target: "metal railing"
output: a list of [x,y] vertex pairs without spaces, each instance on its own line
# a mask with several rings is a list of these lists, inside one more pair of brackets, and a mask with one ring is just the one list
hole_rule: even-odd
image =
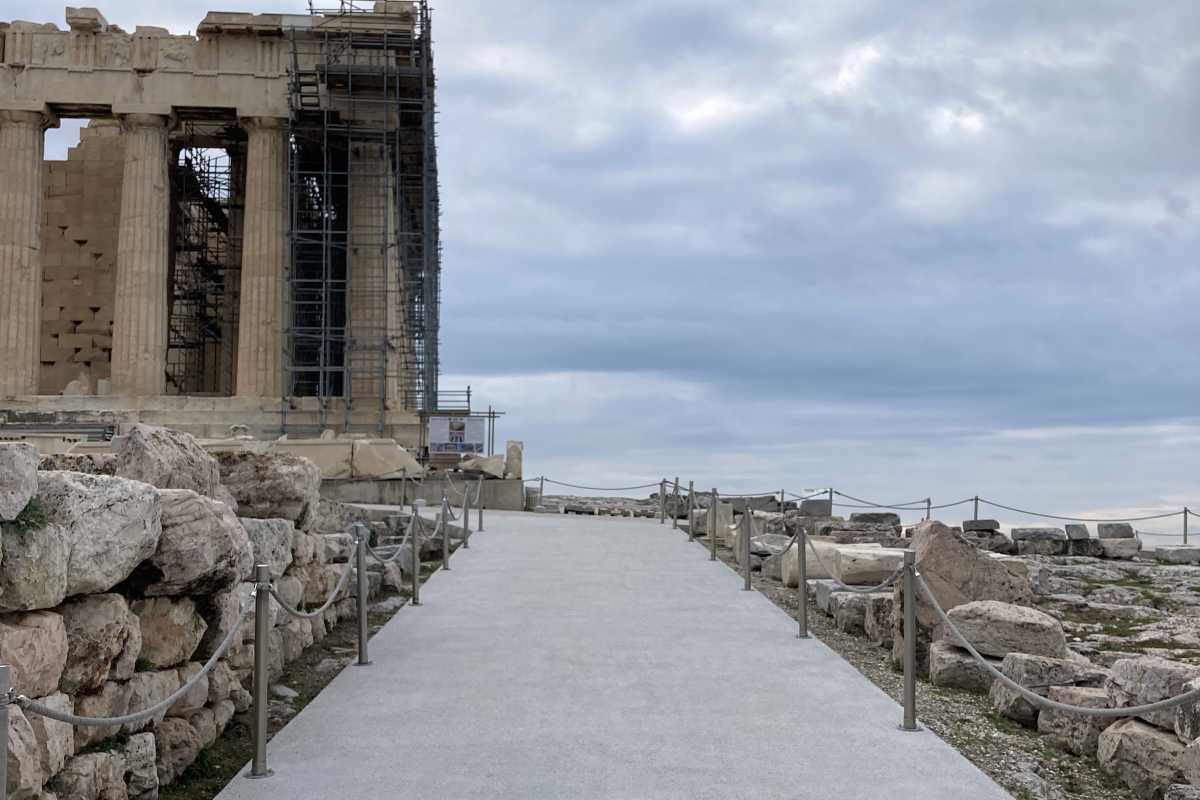
[[[411,554],[411,606],[420,606],[422,533],[428,522],[420,513],[426,501],[414,500],[410,517],[400,541],[373,548],[369,543],[370,531],[366,523],[356,522],[351,525],[353,550],[336,584],[323,603],[314,610],[304,611],[287,603],[276,587],[268,564],[256,564],[252,591],[243,599],[236,621],[198,673],[165,698],[146,708],[116,717],[86,717],[53,709],[22,695],[12,686],[10,665],[0,664],[0,786],[6,785],[9,707],[17,707],[23,711],[74,726],[107,728],[142,723],[169,708],[196,687],[228,652],[247,619],[253,614],[255,631],[252,687],[253,751],[248,778],[263,779],[273,775],[267,764],[267,743],[270,678],[270,635],[273,625],[271,599],[285,614],[296,619],[311,620],[322,616],[343,594],[353,572],[357,578],[354,595],[357,613],[357,666],[370,666],[368,605],[369,597],[368,558],[385,565],[399,562],[408,547]],[[439,511],[433,523],[431,538],[442,537],[441,568],[450,570],[450,522],[455,519],[447,496],[444,492]],[[465,491],[462,519],[464,523],[463,546],[467,546],[471,529],[467,522],[471,500]],[[478,510],[478,530],[483,531],[483,504],[479,502],[482,485],[481,477],[474,492]]]

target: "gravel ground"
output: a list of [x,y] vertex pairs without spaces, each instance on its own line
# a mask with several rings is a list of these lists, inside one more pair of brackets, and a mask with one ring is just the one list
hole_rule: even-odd
[[[917,687],[918,721],[943,739],[1020,800],[1137,800],[1131,789],[1101,771],[1096,760],[1077,757],[1055,747],[1038,734],[994,712],[988,697],[959,690],[939,688],[919,679]],[[834,627],[832,619],[809,604],[809,630],[895,700],[901,702],[903,676],[892,666],[889,652],[865,638],[843,632]],[[796,589],[784,587],[781,582],[753,573],[753,586],[796,619],[799,605]],[[721,546],[717,556],[734,570],[740,572],[731,550]],[[702,538],[697,540],[697,546],[708,547]]]

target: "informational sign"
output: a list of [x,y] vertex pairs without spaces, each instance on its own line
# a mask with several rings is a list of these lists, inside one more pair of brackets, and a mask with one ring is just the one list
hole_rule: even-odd
[[439,416],[429,418],[428,440],[430,453],[483,454],[486,435],[486,419],[479,417],[469,417]]

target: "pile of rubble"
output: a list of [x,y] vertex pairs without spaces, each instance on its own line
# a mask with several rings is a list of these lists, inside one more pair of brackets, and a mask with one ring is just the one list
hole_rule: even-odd
[[[352,540],[343,525],[357,513],[319,499],[320,473],[310,461],[286,453],[226,453],[214,458],[189,436],[159,428],[138,425],[120,440],[113,455],[40,457],[28,444],[0,444],[0,653],[12,669],[14,690],[56,710],[88,717],[113,717],[149,708],[188,683],[231,630],[250,591],[254,563],[268,563],[278,591],[292,606],[320,605],[334,588],[350,557]],[[156,798],[160,787],[173,781],[218,737],[235,713],[247,710],[255,641],[252,616],[214,670],[165,712],[141,725],[77,728],[9,707],[7,795],[11,800],[62,798]],[[273,676],[326,633],[330,626],[354,613],[353,579],[325,614],[313,621],[294,620],[274,606],[270,647]],[[371,591],[400,580],[396,573],[370,575]]]

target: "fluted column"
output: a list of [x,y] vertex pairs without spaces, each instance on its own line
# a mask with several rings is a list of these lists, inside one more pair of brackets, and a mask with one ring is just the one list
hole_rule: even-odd
[[125,153],[118,247],[112,362],[113,391],[129,396],[156,396],[164,394],[168,342],[169,212],[170,197],[169,180],[168,117],[148,114],[132,114],[121,117],[125,143]]
[[256,118],[242,121],[248,135],[239,319],[237,392],[238,396],[279,397],[283,394],[283,338],[285,326],[285,278],[288,214],[286,121],[281,119]]
[[40,242],[44,188],[43,165],[44,132],[48,118],[40,112],[0,111],[0,395],[35,395],[38,391],[40,345],[42,270]]

